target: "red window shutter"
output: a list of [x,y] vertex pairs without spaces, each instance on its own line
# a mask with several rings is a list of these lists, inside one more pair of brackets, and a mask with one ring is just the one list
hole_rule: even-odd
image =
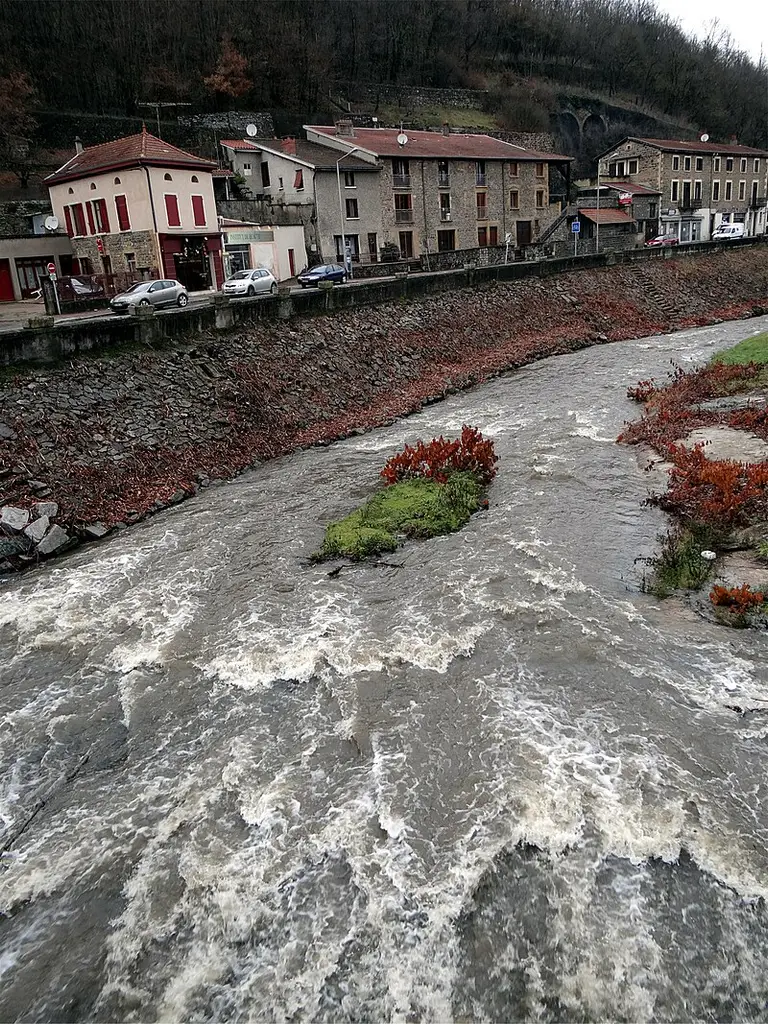
[[93,213],[92,205],[91,201],[86,204],[87,218],[88,216],[89,234],[95,234],[96,230]]
[[106,201],[100,198],[97,202],[99,206],[101,225],[101,230],[105,233],[110,233],[110,225]]
[[204,196],[192,195],[192,203],[195,226],[205,226],[206,222],[206,218],[204,206]]
[[119,195],[115,197],[115,203],[117,214],[119,230],[124,231],[130,230],[130,222],[127,204],[127,200],[125,195]]
[[64,211],[66,227],[66,231],[69,237],[72,237],[74,233],[72,223],[72,219],[69,206],[65,206]]
[[297,169],[295,174],[294,187],[296,189],[303,189],[303,169]]
[[73,204],[71,208],[74,219],[75,233],[77,235],[84,236],[86,233],[86,228],[82,204]]
[[177,195],[165,194],[165,202],[167,221],[169,226],[180,226],[181,222],[180,220]]

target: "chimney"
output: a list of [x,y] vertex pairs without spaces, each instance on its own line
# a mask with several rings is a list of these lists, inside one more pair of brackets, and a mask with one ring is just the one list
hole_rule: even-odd
[[442,126],[442,134],[446,136],[450,135],[450,127],[448,123],[449,122],[444,122]]
[[290,137],[282,140],[282,151],[288,155],[297,155],[297,151],[296,138]]
[[355,133],[353,123],[351,119],[343,119],[336,122],[336,136],[355,137]]
[[76,136],[75,141],[75,148],[76,154],[82,153],[84,148],[81,140],[79,136]]

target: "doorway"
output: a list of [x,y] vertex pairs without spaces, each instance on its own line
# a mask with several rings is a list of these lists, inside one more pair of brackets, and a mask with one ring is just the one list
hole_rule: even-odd
[[205,240],[201,238],[186,238],[184,242],[184,246],[181,252],[177,252],[173,255],[176,271],[176,276],[179,281],[188,292],[205,290],[211,287],[207,257],[205,250]]
[[292,249],[288,249],[289,275],[293,279],[296,275],[295,256],[295,251]]
[[516,243],[517,247],[528,245],[531,243],[532,234],[530,221],[516,221]]
[[10,268],[10,261],[7,259],[0,259],[0,302],[12,302],[15,298]]

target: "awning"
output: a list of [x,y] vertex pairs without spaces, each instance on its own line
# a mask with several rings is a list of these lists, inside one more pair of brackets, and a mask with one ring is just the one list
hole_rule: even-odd
[[613,224],[635,224],[634,218],[624,211],[617,209],[586,209],[580,208],[577,215],[600,225]]

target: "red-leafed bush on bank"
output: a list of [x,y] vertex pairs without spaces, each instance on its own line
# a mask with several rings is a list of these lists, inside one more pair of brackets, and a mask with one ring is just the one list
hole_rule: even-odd
[[710,594],[710,601],[717,607],[726,608],[740,617],[761,606],[766,602],[764,592],[752,591],[749,584],[744,584],[739,587],[729,588],[715,584]]
[[498,460],[491,440],[485,439],[477,428],[463,425],[460,439],[449,440],[440,436],[426,444],[420,440],[413,446],[407,445],[403,451],[390,458],[381,472],[381,476],[388,485],[401,481],[420,477],[444,483],[453,472],[469,472],[482,484],[487,486],[496,475],[495,464]]
[[644,403],[650,400],[656,393],[656,387],[655,382],[651,379],[637,381],[637,385],[631,386],[627,389],[627,397],[639,403]]
[[666,494],[653,496],[649,501],[667,511],[693,522],[726,528],[741,526],[768,517],[768,464],[741,463],[733,460],[708,460],[700,445],[690,449],[683,446],[669,445],[665,453],[673,465],[669,475],[669,486]]

